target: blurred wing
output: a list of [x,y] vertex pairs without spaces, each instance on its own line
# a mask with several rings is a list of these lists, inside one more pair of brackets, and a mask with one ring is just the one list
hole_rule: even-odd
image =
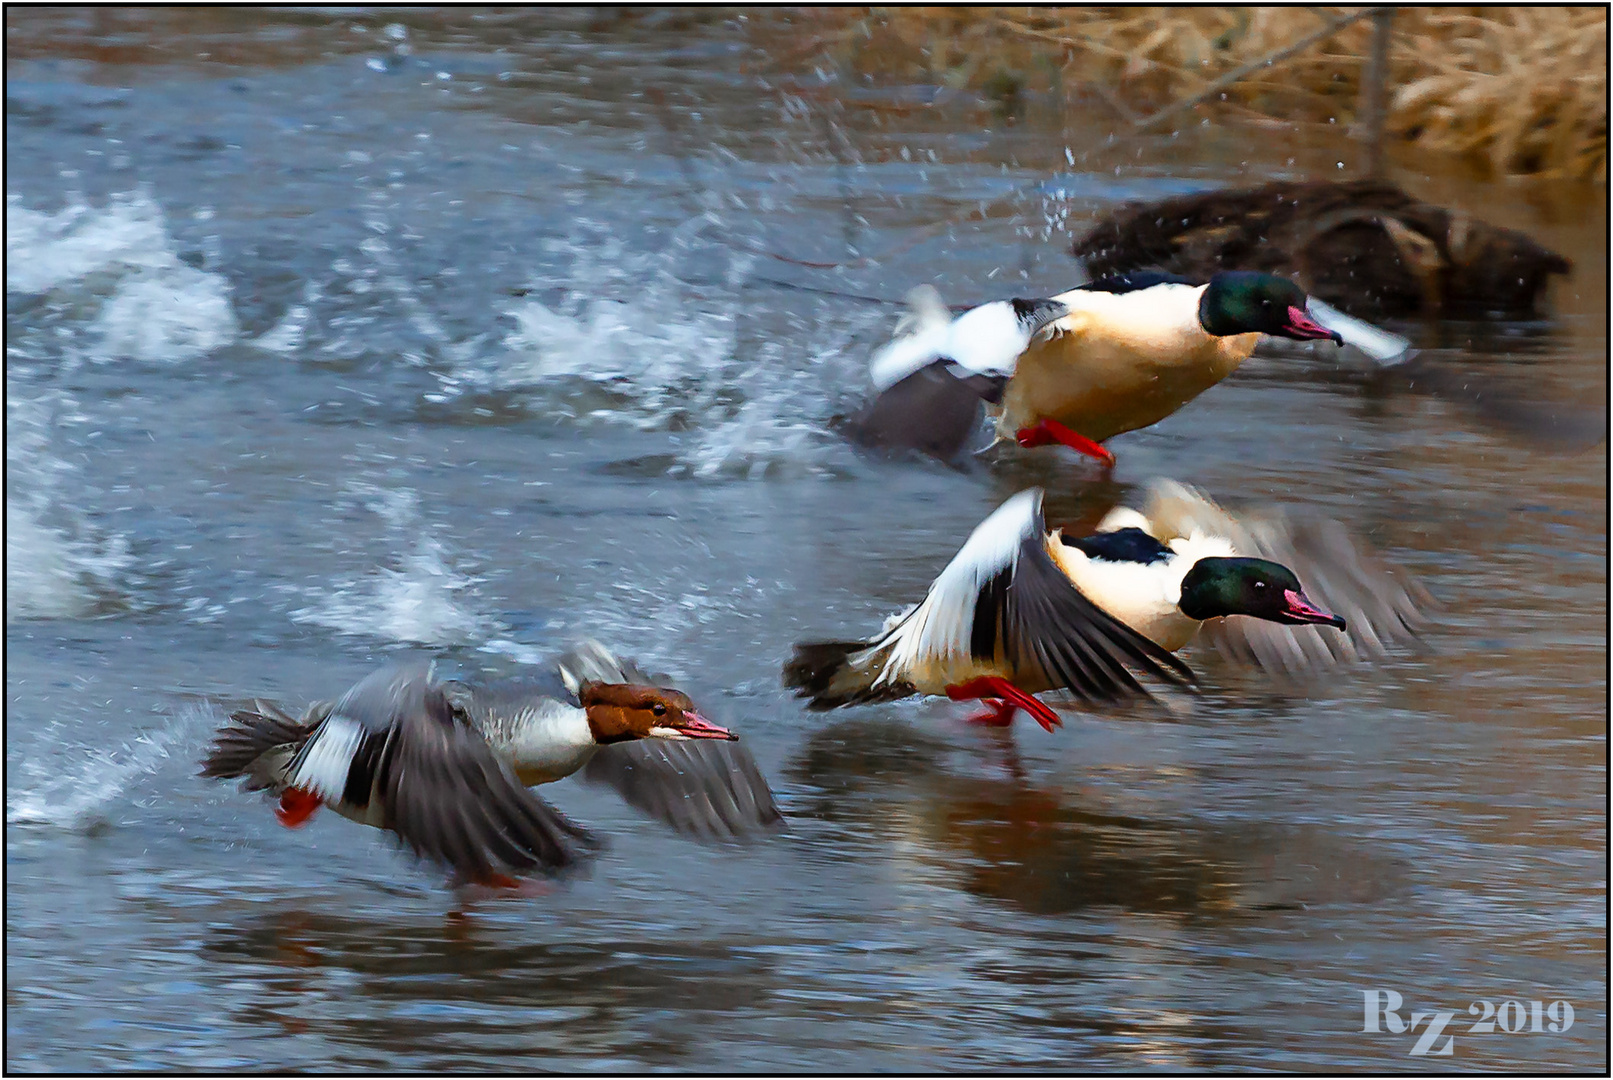
[[394,725],[378,766],[388,826],[418,855],[451,867],[475,882],[499,873],[557,873],[579,862],[587,849],[597,845],[593,838],[527,789],[495,754],[478,731],[457,719],[446,696],[422,677],[395,694]]
[[946,461],[958,455],[981,429],[984,412],[983,401],[997,401],[1006,380],[966,373],[945,361],[934,360],[886,388],[845,424],[846,433],[857,443],[871,447],[918,451]]
[[329,715],[353,720],[367,733],[383,733],[391,729],[397,716],[423,710],[431,681],[432,663],[425,660],[413,660],[384,667],[365,677],[339,698],[329,709]]
[[881,680],[904,679],[908,673],[936,667],[954,670],[966,660],[1003,665],[1018,678],[1037,677],[1051,688],[1064,688],[1086,700],[1114,700],[1142,690],[1128,667],[1168,681],[1192,681],[1191,671],[1170,653],[1101,610],[1076,589],[1047,553],[1041,489],[1032,489],[1012,497],[982,523],[934,583],[925,600],[874,648],[892,647]]
[[584,779],[612,787],[633,807],[685,834],[704,840],[739,840],[783,821],[768,785],[749,752],[737,743],[724,741],[648,739],[604,747],[596,753],[583,772]]
[[1314,297],[1310,297],[1306,306],[1314,319],[1323,326],[1340,334],[1347,346],[1353,346],[1382,367],[1398,365],[1415,355],[1409,340],[1344,313]]
[[1018,359],[1030,342],[1032,334],[1022,322],[1011,302],[996,301],[973,308],[958,317],[949,327],[941,357],[958,366],[960,378],[972,375],[987,376],[1004,383],[1013,375]]
[[573,699],[582,684],[591,681],[612,684],[631,683],[645,685],[671,687],[670,677],[664,674],[646,672],[633,660],[619,657],[597,640],[586,638],[556,660],[555,665],[564,689]]
[[953,317],[933,287],[924,285],[910,291],[907,298],[909,310],[899,325],[897,337],[875,352],[870,362],[870,372],[876,391],[882,392],[936,360],[945,345]]
[[1292,568],[1310,598],[1347,620],[1348,633],[1318,626],[1286,626],[1249,618],[1216,619],[1205,625],[1199,639],[1231,659],[1251,663],[1269,670],[1298,673],[1344,662],[1385,656],[1390,645],[1411,640],[1429,620],[1427,612],[1436,605],[1427,592],[1406,573],[1388,568],[1362,545],[1354,541],[1342,524],[1326,518],[1297,518],[1277,510],[1256,517],[1236,518],[1195,490],[1170,480],[1153,484],[1145,514],[1163,540],[1197,531],[1229,538],[1238,554],[1269,559]]

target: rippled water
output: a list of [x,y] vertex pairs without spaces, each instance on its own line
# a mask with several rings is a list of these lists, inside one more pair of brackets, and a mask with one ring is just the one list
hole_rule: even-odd
[[[1300,137],[1230,124],[1114,141],[1104,114],[1003,118],[964,99],[916,109],[913,95],[833,94],[769,81],[738,24],[648,15],[393,16],[211,13],[177,37],[164,15],[9,14],[7,50],[7,1064],[10,1069],[340,1068],[837,1069],[1421,1066],[1410,1035],[1362,1033],[1362,990],[1397,990],[1412,1009],[1454,1009],[1456,1067],[1606,1068],[1606,444],[1547,445],[1499,418],[1493,403],[1527,395],[1549,413],[1607,399],[1605,187],[1489,184],[1404,172],[1416,191],[1531,232],[1577,261],[1541,323],[1412,326],[1431,373],[1419,382],[1367,380],[1318,356],[1264,356],[1163,425],[1119,439],[1114,480],[1051,452],[967,471],[859,457],[828,426],[865,392],[865,359],[894,323],[893,298],[929,279],[954,301],[1050,293],[1080,279],[1061,234],[1112,202],[1268,176],[1322,175],[1355,149],[1327,132]],[[1196,658],[1207,688],[1183,711],[1074,715],[1059,733],[969,729],[958,705],[912,702],[811,716],[777,686],[791,641],[864,628],[918,595],[980,517],[1018,487],[1045,484],[1053,517],[1086,521],[1154,474],[1175,475],[1229,500],[1291,500],[1325,508],[1420,576],[1445,607],[1424,649],[1306,686],[1279,685]],[[259,693],[296,704],[340,690],[388,654],[424,647],[474,670],[514,672],[588,633],[678,675],[706,712],[744,733],[790,814],[788,834],[743,850],[698,848],[594,791],[563,784],[544,793],[612,841],[593,873],[544,897],[459,906],[437,877],[345,821],[283,831],[256,799],[193,777],[219,698]],[[1467,1035],[1469,1002],[1568,1000],[1577,1018],[1567,1034]]]

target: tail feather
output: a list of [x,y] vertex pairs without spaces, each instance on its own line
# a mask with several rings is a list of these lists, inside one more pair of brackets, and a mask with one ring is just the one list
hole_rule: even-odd
[[288,763],[292,753],[308,740],[316,726],[312,724],[302,724],[268,701],[255,700],[251,708],[240,709],[230,714],[231,724],[220,728],[202,764],[201,776],[224,779],[246,778],[249,790],[270,786],[272,781],[260,764],[266,756],[277,750],[288,751],[281,755]]
[[872,685],[879,672],[878,666],[855,664],[850,660],[854,654],[866,652],[871,646],[867,641],[802,642],[795,646],[792,657],[783,668],[784,685],[797,691],[797,696],[810,698],[809,709],[824,710],[846,705],[900,699],[914,694],[916,688],[905,682],[888,682],[876,688]]

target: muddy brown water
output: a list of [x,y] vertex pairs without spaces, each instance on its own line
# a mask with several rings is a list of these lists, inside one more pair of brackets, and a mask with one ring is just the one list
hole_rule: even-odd
[[[956,301],[1057,292],[1079,279],[1063,234],[1118,200],[1354,167],[1358,151],[1333,132],[1194,122],[1177,133],[1117,140],[1102,110],[1031,108],[1014,122],[957,96],[923,108],[923,89],[838,94],[763,83],[742,26],[718,19],[322,14],[7,14],[7,339],[6,1056],[9,1069],[563,1068],[567,1069],[1606,1068],[1606,442],[1563,446],[1501,421],[1484,400],[1532,400],[1565,425],[1607,399],[1606,187],[1468,180],[1452,162],[1397,160],[1398,177],[1419,194],[1528,231],[1576,260],[1537,323],[1407,325],[1435,378],[1373,381],[1317,355],[1264,355],[1164,424],[1119,439],[1113,478],[1056,452],[961,471],[857,455],[827,425],[865,392],[865,359],[895,322],[889,300],[925,280]],[[1444,606],[1422,649],[1296,686],[1193,658],[1205,687],[1185,710],[1072,713],[1060,732],[972,730],[961,706],[924,701],[809,715],[777,683],[792,641],[867,629],[921,592],[978,520],[1017,488],[1045,485],[1053,518],[1087,522],[1155,474],[1179,477],[1229,501],[1286,501],[1321,507],[1418,575]],[[257,799],[193,777],[217,698],[261,693],[300,706],[402,652],[429,652],[472,672],[515,672],[587,633],[675,674],[710,716],[744,733],[791,819],[787,834],[743,849],[705,849],[670,835],[599,792],[561,783],[545,793],[612,842],[590,874],[543,897],[459,906],[437,875],[340,819],[283,831]],[[1416,1035],[1363,1032],[1363,991],[1453,1015],[1450,1057],[1412,1057]],[[1471,1034],[1483,1000],[1572,1004],[1570,1030]],[[873,260],[827,271],[784,261],[844,262],[849,245]]]

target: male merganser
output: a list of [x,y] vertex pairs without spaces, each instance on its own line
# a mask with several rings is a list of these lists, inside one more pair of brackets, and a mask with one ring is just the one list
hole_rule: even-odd
[[653,684],[629,662],[619,661],[599,644],[587,641],[544,676],[475,685],[437,680],[428,662],[394,665],[366,677],[335,702],[314,703],[298,721],[267,701],[233,713],[204,760],[201,776],[243,779],[243,790],[265,790],[280,799],[276,817],[287,827],[300,827],[323,805],[356,822],[393,832],[418,855],[451,867],[462,882],[509,886],[512,874],[560,872],[597,845],[596,839],[527,789],[583,770],[585,778],[614,786],[633,806],[685,832],[730,838],[781,820],[767,785],[749,754],[732,745],[737,736],[703,718],[685,694]]
[[1238,555],[1261,557],[1287,566],[1303,577],[1318,603],[1343,617],[1348,629],[1342,634],[1323,631],[1320,627],[1282,625],[1264,620],[1212,620],[1204,625],[1200,639],[1231,660],[1291,673],[1386,655],[1390,644],[1411,640],[1428,621],[1427,611],[1437,605],[1424,588],[1402,569],[1389,566],[1337,522],[1309,511],[1293,513],[1280,507],[1265,507],[1233,514],[1196,489],[1166,478],[1149,483],[1142,511],[1117,506],[1098,523],[1096,540],[1115,545],[1125,536],[1138,548],[1181,550],[1199,537],[1221,537]]
[[1006,726],[1022,708],[1050,731],[1060,723],[1055,713],[1032,695],[1061,688],[1087,701],[1115,700],[1142,690],[1129,668],[1173,682],[1191,682],[1193,673],[1172,653],[1187,643],[1205,620],[1240,614],[1287,624],[1326,623],[1343,630],[1346,621],[1312,604],[1289,568],[1265,559],[1238,557],[1225,539],[1196,534],[1168,548],[1136,528],[1069,541],[1045,528],[1041,489],[1033,488],[1012,497],[980,525],[933,584],[923,602],[888,620],[881,633],[870,641],[801,643],[784,669],[785,682],[818,709],[925,694],[996,702],[978,721]]
[[[970,310],[949,325],[939,322],[939,300],[910,296],[912,332],[889,344],[874,357],[871,369],[879,397],[850,423],[854,434],[871,443],[956,452],[978,422],[978,399],[1000,406],[996,422],[999,440],[1013,438],[1026,447],[1060,443],[1112,465],[1114,455],[1100,444],[1113,436],[1158,423],[1231,373],[1252,353],[1262,333],[1299,340],[1329,339],[1342,346],[1344,335],[1312,318],[1305,293],[1291,281],[1266,273],[1222,272],[1204,283],[1162,273],[1144,272],[1099,279],[1047,300],[999,302]],[[1005,317],[1008,310],[1025,313],[1017,319]]]

